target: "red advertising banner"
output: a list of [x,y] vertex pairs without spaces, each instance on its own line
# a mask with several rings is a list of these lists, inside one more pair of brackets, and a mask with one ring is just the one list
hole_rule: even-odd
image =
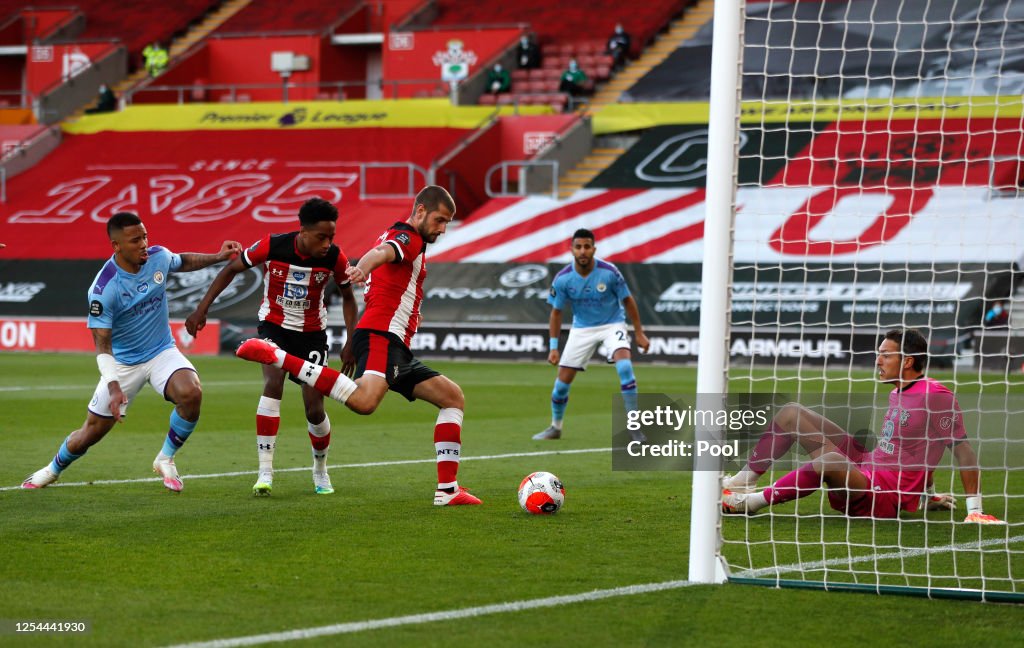
[[[437,79],[446,88],[449,81],[460,81],[474,74],[498,55],[517,41],[522,31],[516,28],[481,29],[474,30],[390,32],[384,45],[382,70],[386,88],[388,81]],[[411,97],[436,91],[440,85],[436,83],[426,84],[398,84],[395,97]]]
[[[24,318],[0,317],[0,350],[9,351],[84,352],[95,352],[95,346],[85,318]],[[195,338],[185,330],[184,320],[171,320],[172,333],[181,352],[191,355],[216,355],[219,350],[220,323],[217,319],[208,321],[202,336]]]
[[1015,186],[1020,179],[1020,153],[1022,142],[1020,118],[947,118],[936,119],[840,121],[814,136],[804,149],[791,156],[783,170],[765,184],[791,186],[901,187],[960,186],[966,185],[987,186],[991,183]]
[[[225,238],[249,244],[268,233],[296,230],[298,208],[314,195],[332,201],[340,210],[337,241],[352,256],[365,252],[387,226],[406,217],[412,199],[360,200],[360,160],[409,162],[426,169],[438,154],[454,145],[468,131],[444,128],[291,130],[219,131],[215,140],[205,131],[114,133],[66,136],[62,144],[46,161],[8,182],[6,205],[0,205],[0,240],[7,244],[5,259],[52,258],[54,250],[40,241],[61,241],[59,256],[64,259],[106,259],[112,252],[103,224],[118,211],[134,211],[145,221],[152,245],[163,245],[175,252],[213,252]],[[404,192],[408,184],[407,169],[368,169],[365,180],[367,190],[379,194]],[[424,181],[418,173],[415,179],[416,188]]]

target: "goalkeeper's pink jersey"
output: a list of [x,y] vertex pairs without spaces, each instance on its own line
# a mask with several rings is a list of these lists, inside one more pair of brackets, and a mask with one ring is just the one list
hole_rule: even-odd
[[947,448],[966,437],[960,407],[954,394],[940,382],[923,376],[904,389],[894,389],[889,396],[889,407],[884,418],[881,432],[874,450],[860,463],[864,468],[876,472],[890,473],[900,494],[902,507],[910,512],[917,509],[919,498],[924,489],[927,474],[935,469]]

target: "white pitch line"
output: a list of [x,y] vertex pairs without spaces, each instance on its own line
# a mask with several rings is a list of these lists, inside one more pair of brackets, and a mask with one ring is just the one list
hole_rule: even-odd
[[[581,454],[603,452],[609,452],[613,449],[609,447],[548,451],[525,452],[478,456],[461,456],[461,462],[471,461],[494,460],[510,458]],[[437,463],[435,458],[427,459],[399,460],[361,463],[357,464],[340,464],[327,466],[330,469],[349,469],[394,466],[427,463]],[[116,480],[96,480],[84,482],[55,483],[47,488],[142,483],[161,482],[163,478],[157,477]],[[183,480],[205,479],[254,475],[258,471],[236,471],[221,473],[189,475],[182,475]],[[276,473],[309,471],[310,467],[306,466],[299,468],[274,469]],[[20,485],[16,486],[0,487],[0,492],[16,490],[20,490]]]
[[[181,644],[177,644],[167,648],[230,648],[280,642],[301,640],[387,628],[444,621],[542,608],[557,607],[570,604],[684,588],[698,584],[685,580],[668,581],[620,587],[575,594],[517,601],[458,609],[344,623],[272,633]],[[773,568],[767,572],[780,574],[805,570],[815,565],[853,563],[884,559],[897,558],[962,550],[978,549],[1005,541],[992,539],[983,541],[931,548],[916,548],[887,554],[823,561],[819,563],[785,565]],[[745,577],[758,574],[767,570],[755,570],[736,575]],[[1007,543],[1020,542],[1024,539],[1023,535],[1006,539]]]
[[594,601],[614,597],[635,595],[680,588],[695,584],[688,581],[679,580],[590,591],[585,593],[516,601],[482,606],[339,624],[274,633],[175,645],[169,648],[230,648],[240,646],[251,646],[267,643],[300,640],[318,637],[352,633],[370,630],[467,618],[500,613],[517,612],[540,608],[556,607],[581,602]]

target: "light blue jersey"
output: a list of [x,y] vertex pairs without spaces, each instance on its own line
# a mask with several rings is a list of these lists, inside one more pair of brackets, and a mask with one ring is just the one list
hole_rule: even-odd
[[136,275],[119,268],[112,256],[105,264],[95,278],[89,290],[89,307],[88,328],[93,329],[111,329],[113,356],[120,364],[135,365],[148,361],[163,351],[175,346],[169,324],[169,313],[165,288],[168,274],[179,269],[182,264],[181,256],[159,246],[148,247],[149,258]]
[[558,273],[552,283],[548,303],[556,309],[563,310],[567,303],[571,305],[573,316],[572,328],[584,328],[625,322],[625,314],[622,302],[631,294],[623,277],[614,264],[594,259],[594,268],[585,278],[575,271],[575,264],[571,263]]

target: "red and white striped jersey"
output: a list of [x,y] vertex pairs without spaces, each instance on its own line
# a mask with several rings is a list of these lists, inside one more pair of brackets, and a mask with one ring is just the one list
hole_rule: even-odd
[[295,248],[298,231],[285,234],[268,235],[242,252],[242,261],[248,268],[264,263],[264,296],[258,314],[259,320],[269,322],[290,330],[305,332],[326,330],[326,308],[324,304],[324,289],[330,276],[340,287],[349,283],[345,270],[350,263],[338,245],[332,245],[324,258],[305,257]]
[[421,320],[420,308],[423,298],[423,283],[427,273],[425,259],[426,244],[416,230],[406,222],[399,222],[384,232],[378,240],[378,244],[386,244],[393,247],[397,256],[392,263],[382,265],[373,271],[366,285],[365,300],[365,309],[357,327],[393,333],[409,346]]

